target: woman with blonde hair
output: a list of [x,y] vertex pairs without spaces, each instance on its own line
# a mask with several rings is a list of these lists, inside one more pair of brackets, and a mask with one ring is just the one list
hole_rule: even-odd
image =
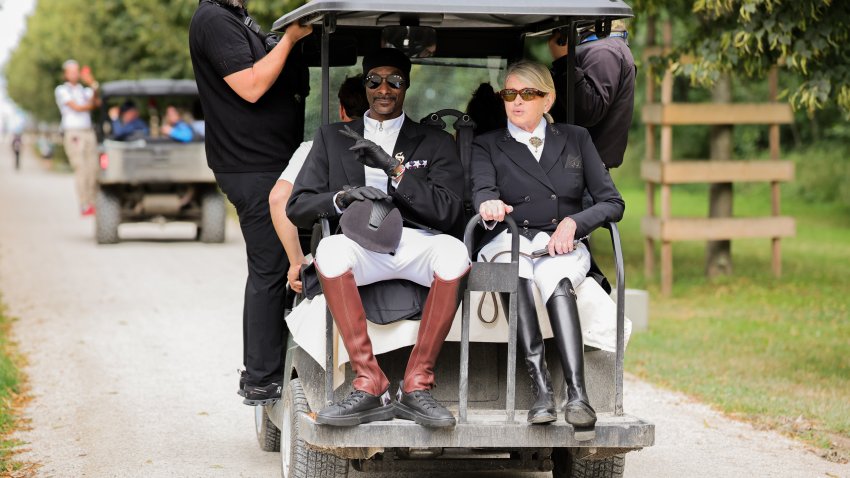
[[[552,124],[548,112],[556,100],[555,86],[547,67],[537,63],[522,61],[508,67],[503,89],[499,93],[503,100],[508,120],[507,127],[477,137],[473,144],[471,167],[474,203],[488,231],[482,237],[479,260],[509,262],[510,234],[503,219],[509,213],[520,227],[520,285],[518,295],[518,343],[524,353],[536,400],[527,417],[530,423],[550,423],[557,419],[551,382],[545,361],[544,346],[536,312],[532,287],[536,286],[545,304],[567,384],[566,421],[576,427],[593,427],[597,417],[589,402],[584,379],[583,342],[574,288],[584,280],[590,266],[590,252],[580,240],[605,223],[622,219],[625,204],[601,161],[586,129],[574,125]],[[594,206],[582,209],[582,196],[586,188],[594,200]]]

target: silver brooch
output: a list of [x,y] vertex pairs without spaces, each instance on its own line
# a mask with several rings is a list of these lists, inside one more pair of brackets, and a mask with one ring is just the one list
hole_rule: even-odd
[[535,136],[536,137],[531,137],[529,140],[530,145],[534,147],[535,149],[534,153],[537,153],[540,146],[542,146],[544,141],[540,138]]

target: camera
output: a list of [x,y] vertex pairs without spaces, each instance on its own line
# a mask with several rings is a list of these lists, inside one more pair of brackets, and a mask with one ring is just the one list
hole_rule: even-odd
[[267,33],[263,40],[264,46],[267,53],[271,51],[280,42],[280,38],[277,34],[273,33]]

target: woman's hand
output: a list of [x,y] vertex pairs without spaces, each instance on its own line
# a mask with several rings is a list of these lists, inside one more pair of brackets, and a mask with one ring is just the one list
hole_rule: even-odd
[[555,232],[551,235],[550,240],[547,246],[550,256],[554,256],[558,254],[563,254],[571,252],[574,250],[573,240],[574,241],[577,225],[573,219],[569,217],[567,217],[560,222]]
[[482,203],[479,208],[479,213],[484,221],[495,221],[500,222],[504,221],[505,215],[510,213],[513,211],[513,207],[504,203],[503,201],[497,199],[495,200],[489,200]]

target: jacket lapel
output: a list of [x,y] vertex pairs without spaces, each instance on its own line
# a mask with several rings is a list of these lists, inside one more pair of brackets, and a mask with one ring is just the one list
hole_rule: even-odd
[[[339,139],[343,142],[343,153],[340,159],[348,184],[352,186],[361,186],[365,185],[365,172],[363,164],[356,160],[354,153],[347,149],[354,145],[354,140],[339,135]],[[362,118],[351,122],[347,125],[362,136],[365,128]]]
[[497,145],[502,152],[522,170],[536,179],[549,189],[555,192],[555,189],[541,166],[525,145],[517,141],[512,137],[507,129],[504,129],[504,135],[497,141]]
[[547,125],[547,130],[540,162],[540,166],[547,175],[555,165],[559,163],[563,151],[566,146],[566,138],[557,128],[551,125]]
[[416,150],[424,137],[416,134],[416,130],[412,121],[409,117],[405,116],[405,118],[393,149],[393,157],[398,159],[401,156],[403,164],[409,162],[414,156]]

